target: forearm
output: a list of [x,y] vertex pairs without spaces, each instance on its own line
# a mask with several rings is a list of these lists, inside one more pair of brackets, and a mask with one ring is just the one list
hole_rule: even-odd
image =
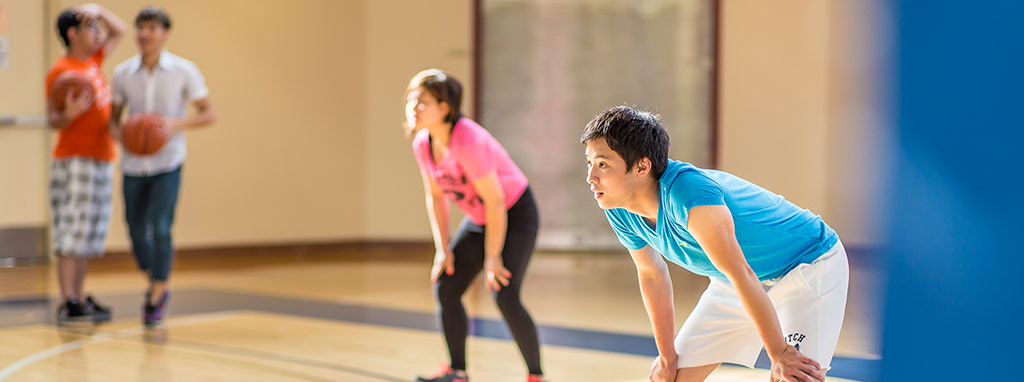
[[428,194],[426,197],[426,204],[432,231],[434,243],[437,250],[446,250],[448,246],[448,203],[445,197]]
[[188,129],[202,127],[213,123],[216,119],[216,114],[212,108],[208,108],[195,115],[186,117],[178,120],[174,122],[175,127],[182,129]]
[[123,106],[115,103],[116,104],[112,104],[111,115],[108,124],[108,130],[112,136],[117,137],[119,136],[119,131],[121,127],[121,117],[123,110]]
[[107,39],[119,38],[123,35],[126,29],[126,24],[113,13],[105,8],[101,7],[99,13],[99,20],[103,23],[107,30]]
[[504,207],[504,200],[490,203],[485,206],[486,221],[485,246],[485,255],[489,258],[500,258],[504,245],[507,232],[507,212]]
[[773,361],[785,350],[786,346],[778,316],[771,301],[752,270],[745,274],[738,277],[730,278],[730,282],[734,285],[744,308],[752,319],[765,346],[766,352]]
[[671,280],[666,266],[655,269],[644,271],[638,271],[640,289],[646,310],[649,316],[658,351],[662,357],[673,359],[677,356],[674,345],[674,328],[675,324],[673,294]]

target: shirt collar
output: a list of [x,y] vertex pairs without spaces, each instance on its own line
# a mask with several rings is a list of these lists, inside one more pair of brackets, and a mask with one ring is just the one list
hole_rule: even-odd
[[[166,49],[161,51],[160,57],[157,64],[155,68],[159,68],[165,70],[169,70],[171,66],[171,59],[170,54]],[[134,72],[138,72],[144,68],[143,62],[141,53],[135,57],[137,60]]]

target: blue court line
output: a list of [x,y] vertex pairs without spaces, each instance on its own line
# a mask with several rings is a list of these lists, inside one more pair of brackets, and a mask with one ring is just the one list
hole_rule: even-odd
[[[274,313],[346,322],[434,332],[440,331],[437,314],[357,304],[341,303],[220,290],[175,290],[171,310],[171,314],[198,314],[229,310],[259,310]],[[537,325],[541,344],[564,347],[652,357],[658,356],[653,337],[640,335],[581,329],[554,325]],[[877,381],[881,360],[845,357],[834,357],[829,376],[868,382]],[[470,335],[482,338],[512,340],[504,322],[498,319],[472,318],[470,322]],[[114,307],[115,318],[139,316],[140,294],[102,295],[101,301]],[[20,299],[0,300],[0,311],[8,312],[12,308],[37,310],[42,307],[48,311],[40,322],[53,322],[52,306],[57,306],[47,297],[34,297]],[[754,367],[767,369],[771,364],[763,351]]]

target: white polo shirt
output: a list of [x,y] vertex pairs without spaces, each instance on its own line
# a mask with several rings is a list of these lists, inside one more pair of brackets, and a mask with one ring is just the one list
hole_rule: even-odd
[[[189,103],[206,98],[208,93],[204,78],[196,66],[192,62],[164,50],[161,54],[158,64],[150,71],[142,65],[141,55],[137,55],[118,65],[115,70],[112,82],[113,102],[126,108],[129,116],[139,113],[157,113],[172,119],[179,119],[187,116],[187,107]],[[154,155],[141,156],[122,150],[122,168],[125,175],[134,176],[151,176],[171,171],[182,165],[186,156],[186,144],[183,132],[179,131],[173,135],[165,146]]]

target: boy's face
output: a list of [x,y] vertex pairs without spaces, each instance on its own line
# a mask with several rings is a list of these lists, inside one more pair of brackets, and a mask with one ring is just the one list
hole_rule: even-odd
[[169,35],[169,31],[156,21],[143,21],[136,26],[136,37],[139,50],[144,53],[156,53],[163,49],[163,47]]
[[69,40],[71,44],[78,47],[83,51],[91,55],[98,51],[102,46],[104,39],[104,33],[98,21],[93,19],[84,20],[77,26],[69,29]]
[[605,209],[623,208],[636,199],[643,185],[643,177],[636,171],[630,171],[622,157],[608,146],[605,138],[599,138],[587,142],[585,151],[587,167],[587,176],[586,180],[600,208]]

